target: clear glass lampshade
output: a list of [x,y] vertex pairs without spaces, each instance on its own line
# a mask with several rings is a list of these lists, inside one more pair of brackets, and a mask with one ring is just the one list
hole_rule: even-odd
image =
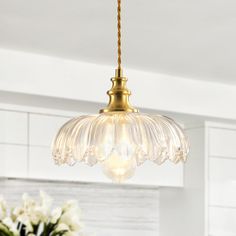
[[119,112],[108,112],[96,115],[82,116],[71,120],[64,125],[59,131],[53,143],[53,157],[57,165],[66,164],[72,165],[78,162],[83,162],[90,166],[100,163],[104,174],[115,182],[122,182],[132,177],[135,173],[136,167],[148,160],[160,165],[167,160],[177,163],[181,161],[186,161],[187,156],[189,149],[189,144],[185,135],[180,126],[171,119],[167,117],[158,115],[153,116],[139,113]]

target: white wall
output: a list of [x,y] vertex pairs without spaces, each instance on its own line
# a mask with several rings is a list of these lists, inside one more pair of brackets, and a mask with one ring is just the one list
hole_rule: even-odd
[[[107,101],[105,93],[110,87],[109,78],[113,76],[114,72],[114,68],[110,66],[99,65],[34,54],[0,49],[0,90],[55,97],[103,103]],[[135,93],[132,97],[133,104],[139,107],[199,115],[216,117],[230,119],[236,119],[236,110],[232,108],[236,101],[236,87],[232,86],[214,83],[184,79],[177,77],[129,69],[124,73],[130,78],[128,86]]]

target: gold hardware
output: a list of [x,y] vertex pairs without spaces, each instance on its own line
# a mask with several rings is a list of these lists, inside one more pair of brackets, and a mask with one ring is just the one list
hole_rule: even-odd
[[131,94],[131,92],[126,88],[127,78],[123,77],[123,74],[122,69],[116,69],[116,76],[111,79],[112,83],[112,87],[107,93],[109,97],[109,103],[107,107],[101,110],[100,109],[100,113],[113,112],[138,112],[138,110],[132,107],[129,102],[129,97]]

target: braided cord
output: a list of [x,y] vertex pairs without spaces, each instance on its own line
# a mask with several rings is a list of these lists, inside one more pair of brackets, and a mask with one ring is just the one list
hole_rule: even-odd
[[118,34],[118,69],[121,69],[121,0],[117,0],[118,5],[117,10],[117,21],[118,23],[117,22]]

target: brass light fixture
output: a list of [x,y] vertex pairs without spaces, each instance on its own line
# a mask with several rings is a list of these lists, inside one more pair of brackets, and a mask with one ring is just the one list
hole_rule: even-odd
[[115,182],[122,182],[130,178],[134,175],[136,168],[148,160],[160,165],[167,160],[177,163],[186,161],[189,150],[189,144],[185,135],[181,127],[170,118],[159,115],[152,116],[147,114],[142,114],[130,105],[129,100],[131,93],[126,87],[127,78],[123,77],[121,65],[121,0],[118,0],[117,17],[118,25],[118,67],[116,70],[115,76],[112,80],[112,87],[107,93],[109,96],[109,102],[108,106],[100,111],[101,114],[76,117],[65,124],[59,131],[53,143],[53,156],[55,163],[59,165],[63,164],[74,165],[77,161],[92,166],[96,164],[100,164],[103,170],[104,174]]

